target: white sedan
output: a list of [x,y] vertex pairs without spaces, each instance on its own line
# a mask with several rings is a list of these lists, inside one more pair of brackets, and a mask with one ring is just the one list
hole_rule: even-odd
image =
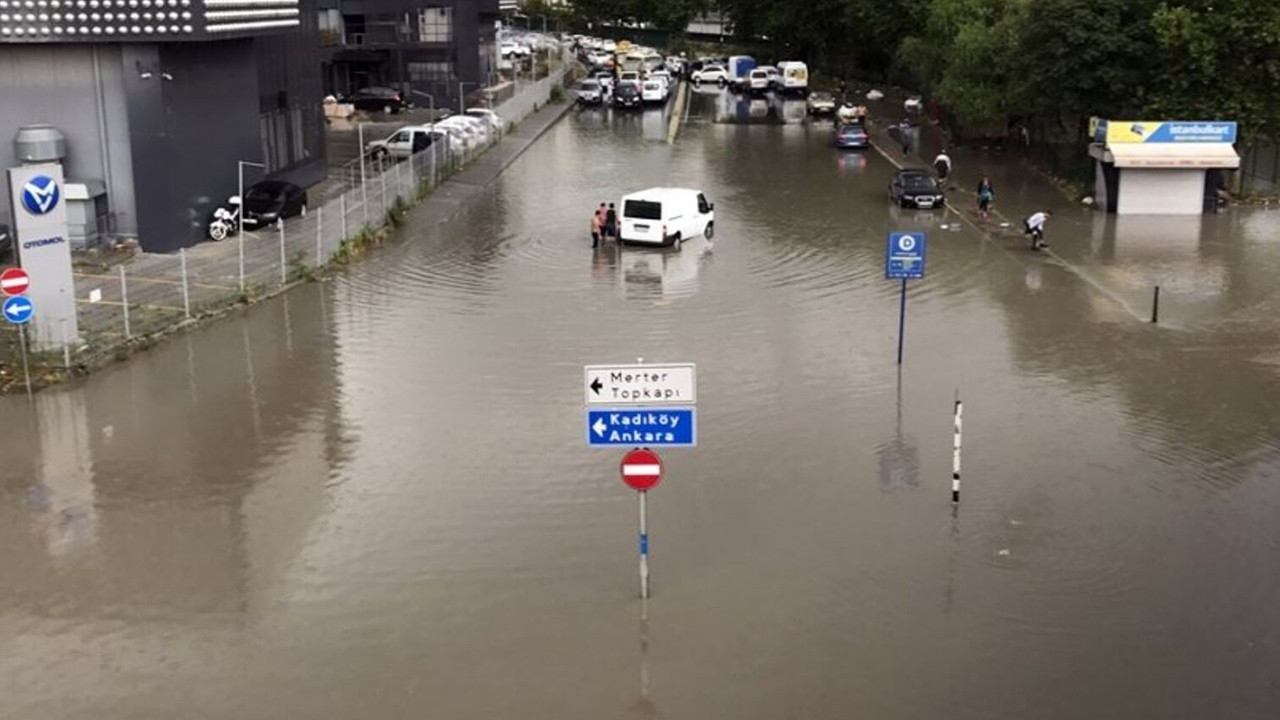
[[696,84],[700,84],[706,82],[714,82],[722,86],[728,83],[729,77],[727,70],[723,67],[718,65],[706,65],[700,69],[693,72],[691,76],[692,81]]

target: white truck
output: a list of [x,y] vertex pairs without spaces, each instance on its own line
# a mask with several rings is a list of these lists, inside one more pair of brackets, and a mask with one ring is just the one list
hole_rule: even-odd
[[620,204],[621,210],[619,238],[621,242],[642,245],[680,247],[685,240],[701,235],[709,239],[714,236],[714,204],[710,203],[702,192],[693,189],[657,187],[623,196]]

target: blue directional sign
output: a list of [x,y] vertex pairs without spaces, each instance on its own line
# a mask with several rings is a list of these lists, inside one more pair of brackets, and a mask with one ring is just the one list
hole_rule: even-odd
[[28,323],[31,319],[34,312],[34,305],[26,296],[11,296],[5,300],[0,312],[8,322],[19,325]]
[[900,279],[922,279],[925,273],[926,235],[922,232],[889,232],[886,251],[885,278],[893,280]]
[[696,407],[676,408],[588,409],[586,415],[586,435],[589,446],[596,447],[691,447],[696,445]]

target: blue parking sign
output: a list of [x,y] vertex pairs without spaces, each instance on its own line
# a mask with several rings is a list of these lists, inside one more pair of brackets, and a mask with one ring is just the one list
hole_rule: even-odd
[[885,278],[893,280],[920,279],[925,275],[926,237],[925,232],[891,232],[888,236],[886,251]]

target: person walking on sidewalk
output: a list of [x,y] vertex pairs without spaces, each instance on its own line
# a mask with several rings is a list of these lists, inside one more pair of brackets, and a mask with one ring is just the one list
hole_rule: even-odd
[[988,218],[991,203],[994,198],[994,193],[992,184],[988,176],[984,175],[978,184],[977,189],[977,195],[978,209],[980,216],[984,219]]
[[1024,232],[1031,237],[1031,248],[1034,250],[1040,250],[1049,246],[1044,240],[1044,227],[1047,220],[1051,215],[1051,211],[1041,211],[1033,214],[1024,221]]
[[898,126],[902,151],[905,157],[910,151],[910,134],[911,126],[909,120],[903,119]]
[[944,147],[936,157],[933,163],[933,166],[938,176],[940,188],[945,188],[947,178],[952,168],[952,162]]

